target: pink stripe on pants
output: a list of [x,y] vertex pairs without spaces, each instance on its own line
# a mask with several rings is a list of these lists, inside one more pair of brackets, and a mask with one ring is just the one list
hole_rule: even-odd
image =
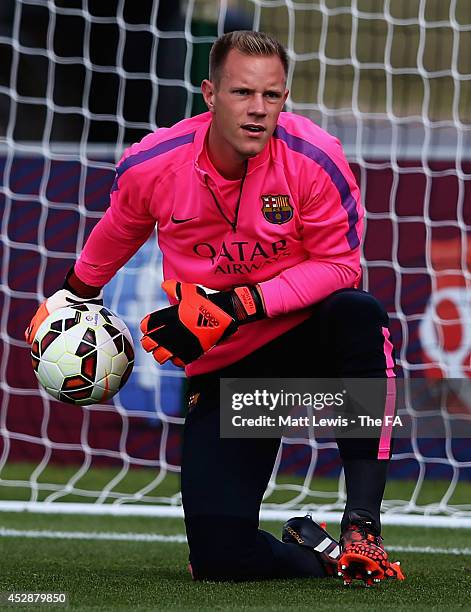
[[395,412],[396,394],[396,385],[394,369],[394,361],[392,355],[393,346],[389,339],[390,335],[388,328],[382,326],[382,331],[384,338],[383,348],[386,362],[386,373],[387,379],[385,405],[383,420],[379,444],[378,455],[378,460],[388,460],[390,455],[392,432],[392,424]]

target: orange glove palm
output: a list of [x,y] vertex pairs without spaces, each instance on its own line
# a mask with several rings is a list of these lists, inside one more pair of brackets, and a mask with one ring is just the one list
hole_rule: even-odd
[[162,364],[170,359],[175,365],[184,366],[198,358],[225,338],[237,331],[238,325],[233,317],[209,300],[206,293],[202,288],[190,283],[181,283],[173,280],[163,282],[162,287],[169,297],[178,300],[179,304],[153,312],[145,317],[141,323],[141,330],[144,335],[140,341],[145,351],[153,353],[155,359]]

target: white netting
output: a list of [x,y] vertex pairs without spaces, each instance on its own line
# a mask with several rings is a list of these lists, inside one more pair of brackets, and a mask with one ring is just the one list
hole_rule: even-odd
[[[178,479],[182,415],[181,399],[183,380],[177,369],[154,367],[151,359],[139,351],[134,374],[114,406],[77,408],[55,404],[37,389],[22,331],[39,301],[56,289],[106,205],[115,163],[126,146],[151,131],[203,110],[198,84],[206,75],[209,46],[224,29],[261,29],[278,37],[286,45],[290,60],[288,109],[306,115],[341,139],[360,184],[367,211],[367,229],[364,247],[364,286],[381,299],[389,311],[400,364],[406,377],[421,374],[463,378],[471,375],[470,241],[471,209],[469,204],[471,99],[471,5],[463,0],[374,0],[303,2],[272,0],[166,2],[119,0],[109,4],[93,0],[8,0],[0,6],[0,150],[2,226],[1,333],[0,499],[179,504]],[[449,439],[398,446],[384,509],[396,511],[470,515],[466,502],[471,464],[468,443]],[[266,499],[280,508],[307,506],[340,511],[345,497],[335,444],[289,440],[283,447]],[[106,289],[107,305],[125,319],[138,341],[138,320],[165,300],[160,291],[160,259],[153,244],[148,243]]]

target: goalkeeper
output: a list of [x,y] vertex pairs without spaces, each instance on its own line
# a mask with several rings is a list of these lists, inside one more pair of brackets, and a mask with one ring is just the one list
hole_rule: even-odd
[[373,297],[357,288],[360,282],[360,247],[363,215],[359,190],[338,141],[304,117],[282,111],[286,98],[287,53],[277,41],[259,32],[234,32],[218,38],[211,51],[209,80],[203,80],[202,91],[208,112],[154,132],[127,150],[117,167],[108,210],[92,232],[63,289],[44,302],[26,333],[29,342],[46,314],[68,302],[97,298],[102,288],[156,230],[163,259],[164,285],[172,305],[144,317],[142,346],[161,364],[169,360],[184,368],[189,379],[189,400],[183,442],[181,485],[192,572],[195,579],[236,580],[342,574],[346,583],[357,577],[369,584],[389,576],[403,578],[397,565],[390,563],[381,543],[380,509],[390,455],[390,439],[338,439],[338,444],[345,471],[347,500],[341,527],[340,546],[308,517],[291,519],[284,527],[282,542],[257,527],[261,501],[275,462],[280,440],[219,438],[219,379],[246,377],[393,377],[393,358],[386,313]]

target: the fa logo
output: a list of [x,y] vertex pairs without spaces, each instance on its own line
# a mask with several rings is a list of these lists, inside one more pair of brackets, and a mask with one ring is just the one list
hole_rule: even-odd
[[85,316],[85,320],[90,323],[91,323],[92,326],[97,327],[99,323],[99,317],[98,313],[91,313],[93,314],[88,314]]

